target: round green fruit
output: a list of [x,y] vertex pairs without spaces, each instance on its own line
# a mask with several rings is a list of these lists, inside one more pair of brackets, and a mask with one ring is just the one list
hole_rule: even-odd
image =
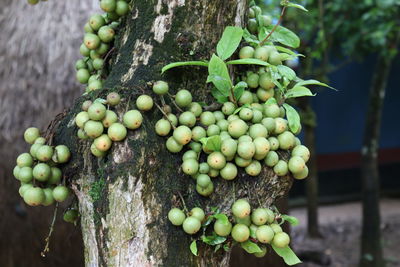
[[87,48],[91,50],[93,50],[97,49],[100,45],[101,41],[99,37],[95,34],[91,33],[86,33],[84,36],[84,43]]
[[251,141],[242,141],[244,142],[239,142],[238,146],[237,153],[241,158],[246,159],[250,159],[254,156],[255,152],[255,146],[253,142]]
[[96,138],[93,143],[96,147],[99,150],[104,152],[109,150],[111,148],[112,142],[112,141],[107,134],[102,134],[102,135]]
[[115,92],[112,92],[108,94],[106,100],[107,100],[107,104],[111,106],[115,106],[119,104],[121,99],[120,95],[119,94]]
[[246,47],[241,48],[239,52],[239,57],[240,59],[251,58],[254,56],[254,52],[255,52],[253,47],[249,46],[244,46]]
[[205,138],[207,134],[205,129],[204,128],[200,126],[197,126],[192,129],[192,139],[196,141],[200,141],[200,139]]
[[243,218],[250,215],[251,209],[250,205],[248,201],[244,199],[238,199],[237,202],[236,200],[232,206],[232,214],[238,218]]
[[205,162],[201,163],[199,165],[199,173],[202,174],[207,174],[210,170],[210,169],[209,165]]
[[225,102],[222,107],[222,111],[225,115],[229,115],[233,114],[236,108],[234,103],[230,102]]
[[96,138],[102,134],[104,130],[103,124],[101,122],[97,121],[89,120],[84,125],[84,130],[87,135],[91,138]]
[[95,31],[98,31],[100,28],[101,27],[105,25],[105,20],[102,15],[96,14],[94,15],[92,15],[89,19],[89,24],[91,28]]
[[123,1],[122,2],[121,0],[116,2],[116,6],[115,13],[120,16],[122,16],[126,15],[129,11],[129,4],[127,2]]
[[183,147],[183,145],[179,144],[172,136],[167,139],[166,144],[167,150],[171,152],[172,153],[177,153],[181,151]]
[[63,215],[63,219],[65,222],[74,223],[76,222],[79,216],[79,212],[75,209],[70,209],[66,211],[65,212]]
[[280,113],[280,109],[278,105],[276,104],[268,104],[270,105],[265,105],[264,111],[264,115],[271,118],[275,118],[279,117]]
[[231,180],[235,179],[238,173],[238,171],[236,165],[232,163],[228,162],[229,163],[226,163],[225,167],[220,170],[220,174],[223,179],[227,180]]
[[205,214],[203,210],[204,209],[202,209],[198,207],[194,207],[190,212],[190,216],[196,218],[201,222],[205,219]]
[[96,121],[100,121],[101,120],[105,117],[106,113],[106,108],[103,104],[96,102],[89,107],[88,111],[89,119]]
[[301,172],[297,173],[293,173],[293,177],[296,179],[300,180],[305,179],[308,175],[309,171],[307,166],[305,166],[305,167]]
[[173,135],[174,138],[179,144],[184,145],[188,144],[191,140],[192,136],[192,132],[189,127],[183,125],[178,127],[174,130]]
[[107,133],[109,138],[113,141],[121,141],[125,139],[127,134],[127,130],[125,126],[123,124],[119,123],[113,123],[108,129]]
[[195,159],[186,159],[182,164],[182,169],[185,174],[189,175],[193,175],[197,173],[199,168],[199,164],[197,160]]
[[34,127],[29,127],[31,128],[27,128],[24,133],[24,140],[29,144],[34,144],[35,141],[40,135],[39,129]]
[[23,195],[24,202],[31,206],[37,206],[41,205],[44,201],[45,199],[45,195],[42,189],[38,187],[33,187],[26,189]]
[[215,124],[216,120],[214,115],[213,113],[209,111],[204,111],[200,116],[200,120],[201,124],[206,125],[204,126],[209,126],[213,124]]
[[61,202],[65,201],[68,197],[70,193],[68,188],[62,185],[58,185],[60,186],[56,186],[53,190],[53,197],[57,202]]
[[92,143],[90,149],[92,154],[97,157],[100,158],[105,156],[106,154],[106,152],[98,150],[95,145],[96,144]]
[[237,141],[236,141],[232,139],[226,139],[222,141],[221,146],[221,151],[226,157],[230,157],[235,155],[237,151],[237,147],[238,147]]
[[306,166],[304,160],[299,156],[292,156],[289,160],[288,165],[289,171],[293,173],[293,174],[297,173],[301,173],[305,168]]
[[288,150],[292,149],[295,145],[295,136],[290,131],[286,131],[282,133],[276,138],[278,138],[279,144],[280,149],[287,150]]
[[100,2],[100,6],[103,11],[108,12],[114,12],[116,8],[116,0],[101,0]]
[[280,248],[284,248],[288,246],[290,242],[290,238],[288,234],[284,232],[278,232],[280,233],[276,233],[272,241],[272,244],[277,247]]
[[262,169],[262,167],[259,161],[255,160],[253,160],[245,169],[246,173],[251,176],[256,176],[260,174]]
[[51,167],[51,173],[49,179],[47,181],[48,184],[59,184],[61,182],[62,174],[61,170],[59,168],[55,167]]
[[68,162],[71,156],[71,155],[70,151],[68,147],[64,145],[57,145],[54,150],[54,153],[52,158],[54,162],[59,163],[64,163]]
[[88,112],[84,111],[82,111],[78,113],[75,118],[75,124],[80,128],[84,128],[85,123],[90,120]]
[[288,172],[288,166],[286,162],[282,160],[279,160],[276,165],[275,165],[273,170],[274,170],[275,173],[279,176],[283,176],[287,174]]
[[188,111],[181,113],[181,115],[179,117],[179,122],[182,126],[183,125],[190,127],[193,127],[196,123],[196,118],[195,114],[189,111]]
[[151,110],[154,104],[153,100],[150,96],[146,95],[142,95],[137,98],[136,103],[137,108],[142,111],[146,111]]
[[302,145],[298,145],[294,147],[291,153],[292,156],[300,156],[306,163],[309,160],[310,156],[310,152],[309,150],[306,146]]
[[175,101],[178,106],[182,108],[189,106],[192,101],[192,97],[191,93],[187,90],[183,89],[183,90],[178,91],[175,97]]
[[246,133],[248,129],[248,125],[242,120],[241,119],[238,119],[231,121],[228,126],[228,131],[231,136],[235,138],[238,138]]
[[201,226],[201,221],[196,218],[192,216],[190,216],[185,219],[182,226],[183,226],[183,229],[186,233],[191,235],[196,233],[200,230]]
[[256,232],[256,236],[258,241],[265,244],[270,243],[274,238],[275,233],[274,232],[271,228],[270,226],[266,225],[261,225],[263,226],[259,226]]
[[246,225],[242,224],[236,224],[232,229],[232,230],[231,234],[233,239],[238,242],[244,242],[248,240],[250,235],[250,231],[248,227]]
[[50,178],[51,174],[51,169],[48,164],[42,163],[38,163],[33,169],[33,177],[37,180],[43,182],[45,182]]
[[252,211],[251,218],[253,223],[258,226],[265,224],[269,221],[270,215],[268,211],[268,209],[262,208],[258,208]]
[[124,114],[123,117],[123,122],[126,127],[133,130],[139,128],[141,125],[143,121],[143,117],[141,113],[137,110],[130,110]]
[[218,151],[211,153],[207,158],[207,162],[210,167],[214,169],[219,170],[225,167],[226,163],[226,159],[224,155],[220,152],[216,152]]
[[45,198],[42,204],[44,206],[49,206],[53,204],[54,204],[54,199],[52,193],[53,192],[51,188],[47,188],[43,189],[43,192],[45,196]]
[[112,124],[117,122],[118,121],[118,117],[116,113],[115,112],[111,110],[107,110],[105,116],[102,121],[103,126],[106,128],[110,127]]
[[162,119],[158,120],[155,126],[155,130],[158,135],[162,136],[166,136],[170,133],[171,129],[171,125],[169,121],[165,119]]
[[23,153],[19,155],[16,160],[17,165],[22,168],[23,167],[31,167],[33,164],[33,160],[32,156],[28,153]]
[[32,169],[31,167],[21,167],[18,173],[18,178],[21,182],[26,183],[27,183],[31,182],[33,178],[33,174]]
[[152,91],[158,95],[163,95],[167,93],[168,93],[169,88],[167,83],[163,81],[159,81],[155,82],[152,89],[154,90]]
[[235,159],[235,164],[240,167],[246,167],[251,164],[252,160],[250,159],[244,159],[238,156],[236,156]]
[[278,162],[279,161],[279,157],[277,153],[274,151],[269,151],[266,156],[264,161],[267,166],[271,167],[275,166]]
[[186,216],[184,212],[180,209],[176,208],[172,208],[169,212],[168,214],[168,218],[171,223],[176,226],[178,226],[182,225],[186,218]]
[[224,237],[228,236],[231,232],[232,228],[232,224],[228,221],[224,221],[219,219],[215,221],[214,226],[214,230],[217,235]]
[[212,182],[206,187],[207,188],[201,187],[201,186],[197,184],[196,187],[196,191],[201,195],[205,197],[207,197],[211,195],[214,191],[214,186]]
[[109,26],[103,26],[99,29],[98,34],[98,36],[102,42],[107,43],[111,42],[114,38],[115,34],[115,32],[113,28]]

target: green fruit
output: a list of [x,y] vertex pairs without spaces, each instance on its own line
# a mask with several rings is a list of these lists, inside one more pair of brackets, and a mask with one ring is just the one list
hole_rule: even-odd
[[265,46],[261,46],[263,47],[257,47],[255,50],[254,54],[254,58],[265,61],[267,61],[269,56],[269,49]]
[[83,131],[85,130],[79,129],[78,130],[77,135],[79,139],[85,140],[89,138],[85,132]]
[[102,123],[105,128],[107,128],[111,126],[112,124],[117,122],[118,121],[118,117],[116,113],[115,112],[110,110],[106,110],[106,112],[105,117],[102,119]]
[[262,15],[258,17],[260,26],[269,26],[272,22],[272,18],[270,16],[266,15]]
[[235,155],[237,150],[238,145],[236,141],[232,139],[225,139],[227,140],[223,140],[221,144],[221,151],[226,157],[230,157]]
[[232,112],[234,112],[236,108],[234,103],[230,102],[225,102],[222,107],[222,112],[226,115],[230,115],[234,113]]
[[28,189],[33,188],[33,185],[31,184],[24,184],[20,186],[19,191],[18,191],[20,196],[23,198],[24,194]]
[[265,158],[270,149],[270,145],[268,140],[264,137],[256,137],[253,142],[256,148],[254,158],[258,160],[261,160]]
[[92,65],[94,69],[96,69],[94,65],[94,60],[97,59],[101,59],[101,55],[96,52],[97,48],[96,50],[91,50],[90,53],[90,59],[92,59]]
[[248,84],[249,88],[257,88],[259,83],[259,75],[255,73],[251,73],[251,74],[247,76],[246,83]]
[[253,96],[251,92],[245,90],[239,99],[238,104],[239,102],[239,105],[251,104],[253,101]]
[[254,140],[248,135],[243,135],[239,137],[238,141],[239,143],[244,142],[251,142]]
[[255,12],[253,8],[249,8],[248,13],[248,17],[251,18],[255,18],[256,14],[255,16]]
[[96,102],[89,107],[88,111],[89,119],[93,120],[98,121],[102,120],[106,115],[106,108],[103,104]]
[[280,225],[276,223],[271,224],[269,225],[274,232],[275,234],[279,233],[283,231]]
[[[127,134],[127,130],[123,124],[119,123],[114,123],[108,128],[108,132],[107,133],[109,138],[113,141],[121,141],[125,139]],[[125,123],[125,120],[124,121]]]
[[71,155],[70,151],[68,147],[64,145],[59,145],[55,147],[54,152],[52,159],[54,162],[59,163],[64,163],[68,162],[71,156]]
[[205,214],[203,210],[204,209],[198,208],[200,207],[197,207],[193,208],[190,212],[190,216],[196,218],[201,222],[205,219]]
[[31,128],[27,128],[24,133],[24,140],[29,144],[34,144],[35,141],[40,135],[39,129],[34,127],[29,127]]
[[270,215],[268,211],[268,209],[262,208],[258,208],[254,210],[253,211],[251,215],[251,219],[254,224],[258,226],[265,224],[269,221]]
[[176,208],[172,208],[169,212],[168,214],[168,218],[171,223],[176,226],[178,226],[182,225],[186,218],[186,216],[184,212],[180,209]]
[[241,48],[239,52],[239,57],[240,59],[251,58],[254,56],[254,48],[250,46],[246,46],[242,48]]
[[265,90],[261,88],[259,88],[256,93],[258,99],[263,102],[267,101],[269,99],[274,96],[274,91],[273,89]]
[[137,108],[142,111],[146,111],[151,110],[154,104],[153,100],[150,96],[146,95],[142,95],[137,98],[136,103]]
[[136,129],[140,127],[143,121],[143,117],[141,113],[137,110],[130,110],[124,114],[123,118],[123,122],[125,126],[129,129]]
[[38,187],[33,187],[26,189],[23,195],[24,202],[31,206],[37,206],[41,205],[44,201],[45,199],[45,195],[42,189]]
[[109,104],[111,106],[115,106],[119,104],[121,99],[120,95],[119,94],[115,92],[112,92],[107,95],[107,104]]
[[116,8],[116,0],[101,0],[100,2],[100,6],[103,11],[108,12],[114,12]]
[[257,27],[258,27],[256,19],[249,19],[247,23],[247,27],[250,33],[251,33],[255,34],[257,31]]
[[93,138],[93,139],[99,136],[103,133],[104,129],[104,128],[101,122],[89,120],[85,123],[84,128],[85,133],[91,138]]
[[288,172],[288,167],[286,162],[282,160],[279,160],[277,164],[274,167],[274,172],[279,176],[283,176],[287,174]]
[[244,242],[248,240],[250,235],[250,231],[248,227],[246,225],[242,224],[236,224],[232,229],[232,230],[231,234],[233,239],[238,242]]
[[33,144],[30,149],[30,152],[29,152],[33,158],[36,158],[36,153],[38,149],[43,145],[39,144]]
[[199,164],[197,160],[195,159],[186,159],[182,164],[182,169],[185,174],[189,175],[193,175],[197,173],[199,168]]
[[304,170],[306,166],[304,160],[299,156],[294,156],[290,158],[288,163],[288,167],[291,173],[292,171],[293,175],[295,173],[300,173]]
[[252,123],[260,123],[262,121],[263,117],[263,115],[261,111],[254,109],[253,110],[253,114]]
[[214,230],[217,235],[224,237],[228,236],[231,232],[232,228],[232,224],[227,220],[228,221],[222,221],[224,220],[217,219],[214,224]]
[[251,120],[253,117],[253,111],[251,109],[247,108],[242,108],[239,113],[240,120],[241,119],[247,121]]
[[259,226],[256,232],[256,236],[258,241],[265,244],[270,243],[274,238],[275,233],[274,232],[271,228],[270,226],[266,225],[261,225],[263,226]]
[[223,179],[227,180],[231,180],[235,179],[238,173],[238,171],[236,165],[232,163],[228,162],[229,163],[226,163],[225,167],[220,170],[220,174]]
[[114,29],[109,26],[103,26],[99,29],[98,34],[98,36],[102,42],[108,43],[112,41],[114,39],[115,33]]
[[211,178],[208,175],[204,174],[200,174],[198,175],[196,180],[197,184],[198,185],[203,188],[207,188],[211,182]]
[[280,134],[284,132],[288,129],[288,124],[287,120],[286,120],[282,118],[275,118],[275,126],[274,133],[276,134]]
[[102,134],[102,135],[96,138],[93,143],[96,147],[99,150],[104,152],[109,150],[111,148],[112,142],[108,135],[106,134]]
[[247,216],[243,218],[234,217],[236,223],[239,224],[243,224],[249,227],[251,226],[251,220],[250,216]]
[[235,138],[238,138],[246,133],[248,129],[248,125],[242,120],[241,119],[238,119],[231,121],[228,126],[228,131],[231,136]]
[[15,166],[13,170],[13,174],[15,178],[19,180],[19,172],[21,169],[21,167],[17,166]]
[[44,182],[45,182],[50,178],[51,174],[51,169],[48,164],[43,163],[39,163],[33,168],[33,172],[32,173],[34,178],[39,181]]
[[270,64],[275,65],[280,65],[282,64],[281,57],[280,53],[276,51],[272,51],[269,56],[268,61]]
[[183,145],[179,144],[172,136],[168,138],[166,142],[166,146],[169,152],[170,151],[172,153],[177,153],[181,151],[183,147]]
[[210,136],[208,137],[218,135],[220,134],[220,129],[217,125],[213,124],[209,126],[208,125],[207,132],[207,136]]
[[200,116],[202,112],[202,107],[199,103],[195,102],[193,102],[188,106],[187,110],[194,114],[196,118],[197,117]]
[[176,127],[178,124],[178,120],[176,116],[174,114],[170,113],[171,114],[167,114],[169,115],[167,116],[169,120],[172,124],[172,125]]
[[116,7],[115,11],[119,16],[123,16],[127,14],[129,11],[129,4],[127,2],[123,1],[117,1],[116,3]]
[[196,233],[200,230],[201,224],[201,223],[197,218],[190,216],[185,219],[182,226],[183,226],[183,229],[186,233],[191,235]]
[[48,161],[52,158],[54,151],[52,147],[47,145],[43,145],[37,149],[36,153],[36,157],[39,161],[43,161],[44,162]]
[[159,81],[155,82],[152,89],[154,90],[152,91],[158,95],[163,95],[167,93],[169,89],[168,85],[169,84],[163,81]]
[[199,165],[199,173],[202,174],[207,174],[210,170],[210,169],[209,165],[205,162],[201,163]]
[[[80,54],[85,57],[89,57],[90,53],[90,49],[88,49],[84,43],[82,43],[79,50],[80,50]],[[87,69],[86,71],[88,71]],[[78,80],[79,82],[79,79]]]
[[97,14],[90,16],[89,23],[90,27],[95,31],[98,31],[100,28],[101,27],[105,25],[105,20],[102,15]]
[[270,144],[270,150],[274,150],[272,151],[278,150],[280,145],[278,139],[275,137],[269,137],[268,140]]
[[66,222],[71,223],[75,223],[77,220],[79,216],[79,212],[75,209],[70,209],[66,211],[65,212],[63,215],[63,220]]
[[266,72],[266,73],[261,74],[259,79],[259,83],[260,87],[264,89],[265,90],[269,90],[274,88],[275,86],[271,77],[270,73]]
[[237,153],[241,158],[246,159],[250,159],[254,156],[255,152],[255,146],[253,142],[249,141],[242,141],[244,142],[239,142],[238,146]]
[[264,111],[264,115],[271,118],[275,118],[279,117],[280,113],[280,109],[278,105],[276,104],[271,104],[269,105],[265,105]]
[[227,119],[228,123],[229,123],[237,119],[240,119],[238,115],[229,115]]
[[294,147],[291,154],[293,156],[300,156],[306,163],[309,160],[310,156],[310,152],[308,148],[306,146],[302,145],[298,145]]
[[189,159],[193,159],[197,160],[198,154],[198,153],[192,150],[189,150],[187,151],[183,154],[182,159],[184,161]]
[[192,136],[192,133],[189,127],[183,125],[178,127],[174,130],[173,135],[174,138],[179,144],[184,145],[188,144],[191,140]]
[[210,196],[213,192],[214,190],[214,186],[212,182],[206,187],[207,188],[201,187],[201,186],[197,184],[196,187],[196,191],[201,195],[205,197],[206,197]]
[[58,202],[62,202],[66,200],[68,198],[69,194],[70,193],[68,188],[64,186],[60,185],[58,186],[56,186],[53,190],[53,198]]
[[31,167],[33,164],[33,160],[32,156],[28,153],[23,153],[19,155],[16,160],[18,166],[22,168],[23,167]]
[[187,126],[191,128],[192,127],[196,124],[196,118],[195,114],[189,111],[185,111],[187,112],[183,112],[179,117],[179,122],[182,126],[183,125]]
[[86,33],[84,36],[84,43],[87,48],[91,50],[93,50],[97,49],[100,45],[101,41],[99,37],[95,34],[91,33]]
[[278,140],[280,145],[279,144],[280,149],[287,150],[288,150],[292,149],[295,145],[295,137],[292,132],[286,131],[284,132],[278,136]]
[[249,202],[245,199],[237,199],[232,206],[232,214],[238,218],[243,218],[250,215],[251,209]]
[[267,129],[269,133],[273,133],[275,131],[275,127],[276,123],[275,124],[275,119],[271,118],[263,118],[261,122]]
[[88,100],[87,100],[83,102],[81,107],[83,111],[87,111],[92,104],[92,101]]
[[269,151],[266,156],[265,161],[264,161],[267,166],[272,167],[276,165],[278,163],[279,159],[278,154],[274,151]]
[[79,69],[76,73],[76,78],[79,83],[84,84],[88,83],[88,82],[90,75],[89,71],[86,69]]
[[18,173],[18,178],[21,182],[26,183],[28,183],[32,181],[33,177],[32,168],[30,167],[21,167]]
[[244,159],[238,156],[236,156],[235,159],[235,164],[240,167],[246,167],[251,164],[252,160],[250,159]]
[[192,97],[191,93],[187,90],[183,89],[183,90],[178,91],[175,97],[175,101],[178,106],[182,108],[189,106],[192,101]]
[[272,243],[273,245],[279,248],[284,248],[288,246],[290,242],[290,238],[289,235],[284,232],[280,232],[276,234],[275,235],[272,241]]
[[96,58],[95,60],[94,58],[92,65],[93,63],[93,68],[96,70],[101,70],[103,68],[104,64],[104,60],[101,58]]
[[196,141],[200,141],[200,139],[206,137],[206,131],[203,127],[199,126],[197,126],[192,129],[192,139]]
[[213,169],[211,167],[208,173],[209,176],[214,178],[218,176],[219,174],[219,170]]
[[35,140],[34,144],[39,144],[44,145],[46,143],[46,139],[42,137],[39,137]]
[[253,160],[245,169],[246,173],[251,176],[256,176],[260,174],[262,169],[262,167],[259,161],[255,160]]
[[120,17],[117,13],[113,12],[108,12],[107,14],[107,18],[111,21],[116,22]]
[[228,129],[229,122],[227,120],[223,119],[218,121],[217,120],[217,125],[220,129],[222,131],[227,131]]
[[293,176],[294,178],[299,180],[304,179],[308,176],[309,171],[307,166],[305,166],[305,167],[301,172],[297,173],[293,173]]
[[158,135],[162,136],[166,136],[170,133],[171,129],[171,125],[169,121],[165,119],[162,119],[158,120],[155,126],[155,130]]
[[207,161],[208,165],[212,168],[218,170],[222,169],[226,164],[226,160],[224,156],[221,152],[214,152],[209,155],[208,154]]
[[194,142],[190,142],[189,145],[190,149],[191,149],[197,153],[200,153],[202,149],[202,145],[200,143]]
[[285,117],[286,113],[285,109],[282,107],[280,107],[280,117],[283,118]]
[[214,111],[213,114],[217,122],[221,120],[224,120],[225,118],[224,112],[223,114],[222,111],[216,110],[218,111]]
[[211,124],[215,124],[216,120],[213,113],[209,111],[204,111],[200,116],[200,123],[206,126],[210,126]]
[[95,143],[92,143],[90,149],[92,154],[97,157],[100,158],[105,156],[106,154],[106,152],[98,150],[94,144]]
[[49,178],[47,182],[49,184],[59,184],[61,182],[62,174],[61,170],[59,168],[55,167],[51,167],[51,173]]
[[268,137],[268,131],[264,125],[258,123],[250,126],[249,131],[249,135],[254,139],[256,139],[258,137],[264,137],[264,138]]
[[79,112],[76,116],[75,119],[75,121],[76,125],[80,128],[84,128],[85,123],[90,120],[88,112],[84,111]]
[[227,139],[232,139],[228,132],[226,131],[221,131],[220,134],[221,141],[223,141]]
[[54,204],[54,199],[52,193],[53,192],[51,188],[47,188],[43,189],[43,192],[45,196],[45,198],[42,204],[44,206],[49,206],[53,204]]
[[257,96],[257,94],[253,93],[252,94],[252,98],[253,98],[252,102],[254,102],[249,106],[252,106],[254,104],[259,104],[259,100]]

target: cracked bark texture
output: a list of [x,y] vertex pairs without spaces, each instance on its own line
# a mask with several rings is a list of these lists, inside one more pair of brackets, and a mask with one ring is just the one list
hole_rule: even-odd
[[105,89],[79,98],[60,123],[56,131],[55,143],[68,144],[73,154],[73,158],[64,171],[78,199],[81,216],[81,225],[85,248],[85,260],[86,266],[94,267],[99,266],[228,266],[230,254],[220,251],[215,253],[210,249],[199,244],[199,257],[193,256],[188,248],[192,238],[184,233],[182,229],[172,226],[167,219],[167,214],[172,205],[179,203],[178,191],[182,194],[189,209],[196,206],[204,208],[218,206],[224,211],[229,210],[235,198],[246,197],[256,206],[260,203],[266,206],[271,205],[275,199],[286,194],[292,183],[291,177],[278,177],[269,169],[264,169],[260,177],[250,177],[242,174],[233,182],[224,180],[220,178],[214,179],[215,191],[210,198],[200,197],[195,190],[195,181],[181,172],[180,168],[181,154],[173,155],[166,150],[165,145],[166,138],[158,137],[153,130],[155,122],[161,117],[161,113],[155,109],[145,114],[142,127],[135,131],[130,131],[125,141],[113,144],[112,150],[103,159],[98,159],[90,154],[90,141],[79,141],[76,137],[77,128],[72,123],[74,117],[80,110],[80,105],[84,100],[105,97],[109,91],[118,91],[122,96],[122,102],[117,109],[119,117],[128,109],[134,108],[133,104],[137,96],[143,93],[152,95],[151,88],[147,83],[162,79],[168,81],[171,93],[184,88],[191,91],[196,101],[204,101],[211,103],[209,89],[205,83],[206,77],[206,69],[190,67],[171,70],[162,78],[159,70],[166,64],[175,61],[208,59],[215,50],[216,44],[226,25],[242,26],[247,4],[245,0],[224,0],[220,1],[194,0],[144,1],[134,0],[132,10],[122,23],[116,39],[115,49],[109,65],[110,73],[105,84]]

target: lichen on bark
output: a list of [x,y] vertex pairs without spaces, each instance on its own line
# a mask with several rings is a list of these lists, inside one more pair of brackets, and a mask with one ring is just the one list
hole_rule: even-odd
[[[105,83],[105,89],[80,98],[59,125],[55,141],[69,145],[74,156],[70,164],[64,170],[78,199],[81,216],[81,223],[85,246],[86,266],[228,266],[229,254],[221,251],[215,253],[210,249],[200,245],[200,257],[194,257],[188,248],[192,239],[181,230],[171,225],[167,219],[167,213],[178,197],[178,191],[182,194],[188,207],[200,206],[204,208],[218,206],[224,211],[228,210],[235,198],[246,197],[256,204],[271,205],[275,199],[285,194],[291,186],[291,177],[278,177],[270,169],[264,169],[260,177],[250,177],[242,174],[233,182],[217,179],[213,182],[218,190],[209,198],[200,197],[196,192],[194,181],[179,170],[181,155],[171,155],[165,148],[165,139],[156,135],[153,129],[156,122],[162,115],[156,110],[145,113],[142,127],[134,131],[130,131],[126,140],[113,145],[112,149],[105,158],[98,159],[90,154],[88,141],[77,141],[75,127],[68,123],[80,109],[80,104],[86,99],[104,98],[109,91],[117,91],[123,96],[122,103],[117,111],[121,117],[124,111],[133,108],[133,103],[138,95],[144,93],[151,94],[151,89],[147,82],[153,82],[161,78],[160,68],[167,63],[174,61],[206,59],[215,51],[215,46],[225,26],[242,24],[247,1],[241,0],[208,1],[180,0],[150,2],[137,0],[132,3],[132,11],[122,23],[118,34],[109,68],[111,72]],[[162,78],[168,81],[173,93],[182,88],[191,90],[196,100],[210,102],[209,89],[205,84],[206,72],[199,68],[185,69],[181,68],[170,72]],[[93,187],[100,179],[104,179],[104,187],[96,191],[99,197],[96,201],[89,195]]]

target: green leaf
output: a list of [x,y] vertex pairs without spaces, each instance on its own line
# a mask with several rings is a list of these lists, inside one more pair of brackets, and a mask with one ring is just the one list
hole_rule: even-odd
[[94,100],[94,103],[100,103],[105,105],[106,103],[107,105],[107,100],[100,98],[98,98]]
[[198,256],[198,252],[196,240],[194,241],[190,244],[190,249],[193,255]]
[[270,66],[272,65],[262,60],[257,59],[253,58],[246,58],[244,59],[240,59],[228,61],[226,64],[233,65],[243,64],[252,65]]
[[163,73],[168,70],[172,68],[178,67],[181,66],[202,66],[206,67],[208,66],[208,62],[200,61],[187,61],[185,62],[177,62],[171,63],[163,67],[161,73]]
[[258,46],[260,42],[257,38],[257,37],[253,35],[246,29],[244,29],[243,36],[244,40],[250,44],[250,45],[254,46]]
[[217,53],[219,57],[223,60],[227,59],[228,58],[235,52],[239,45],[243,35],[243,29],[239,27],[227,26],[229,27],[226,27],[220,40],[217,45]]
[[244,91],[248,86],[246,82],[240,81],[242,82],[237,83],[234,87],[233,92],[234,90],[234,95],[236,100],[240,99],[240,98],[242,95]]
[[296,226],[299,224],[299,220],[296,217],[287,215],[281,215],[282,218],[286,221],[290,223],[291,225]]
[[207,150],[214,151],[220,151],[221,145],[221,138],[219,135],[215,135],[215,136],[208,137],[204,137],[200,139],[200,141]]
[[220,222],[224,224],[228,224],[229,222],[229,221],[228,217],[224,214],[219,213],[214,215],[213,215],[215,219],[219,220]]
[[250,231],[250,237],[254,238],[254,239],[258,238],[256,236],[256,231],[253,229],[255,228],[249,227]]
[[265,103],[267,106],[273,104],[277,104],[277,102],[275,98],[273,97],[272,97],[268,99]]
[[291,266],[297,264],[301,263],[301,261],[292,250],[289,246],[284,248],[279,248],[273,245],[271,245],[275,252],[281,257],[282,257],[286,264]]
[[[284,27],[279,25],[271,35],[269,39],[269,40],[274,42],[278,42],[284,45],[294,48],[296,48],[300,46],[300,40],[298,36],[294,33],[288,29]],[[276,25],[269,25],[264,27],[260,27],[259,34],[258,38],[260,39],[258,40],[264,40],[272,30],[275,26]]]
[[279,65],[278,67],[277,65],[278,72],[284,77],[289,78],[287,79],[292,80],[296,78],[296,73],[290,68],[284,65]]
[[217,102],[222,104],[226,102],[228,102],[228,97],[221,94],[219,90],[215,88],[212,88],[211,91],[212,96],[217,100]]
[[223,248],[227,253],[230,249],[230,248],[228,244],[224,244],[223,247]]
[[297,133],[300,128],[300,117],[297,111],[293,107],[286,103],[283,104],[283,105],[286,111],[286,114],[289,126],[292,132]]
[[285,97],[286,98],[293,98],[307,96],[315,96],[309,89],[303,86],[296,86],[286,92]]
[[226,241],[226,237],[222,237],[217,235],[216,234],[214,231],[212,236],[202,236],[202,241],[207,244],[213,246],[221,244]]
[[301,5],[289,2],[287,5],[288,7],[292,7],[303,10],[303,11],[308,12],[308,10],[304,7]]
[[300,56],[302,57],[306,57],[302,54],[300,54],[293,51],[292,50],[281,46],[275,45],[275,47],[278,51],[289,54],[293,56],[300,57]]
[[221,248],[221,244],[219,244],[215,246],[214,252],[216,252]]
[[336,89],[328,85],[317,80],[309,79],[311,80],[305,80],[298,82],[295,86],[313,85],[317,85],[326,87],[336,90]]
[[228,96],[232,87],[232,83],[229,74],[227,66],[219,57],[214,54],[213,55],[209,63],[208,68],[209,75],[207,79],[207,83],[212,82],[216,88],[220,91],[223,96]]
[[247,252],[251,254],[259,252],[262,252],[261,248],[255,243],[249,240],[246,241],[241,243],[240,243],[242,248]]

